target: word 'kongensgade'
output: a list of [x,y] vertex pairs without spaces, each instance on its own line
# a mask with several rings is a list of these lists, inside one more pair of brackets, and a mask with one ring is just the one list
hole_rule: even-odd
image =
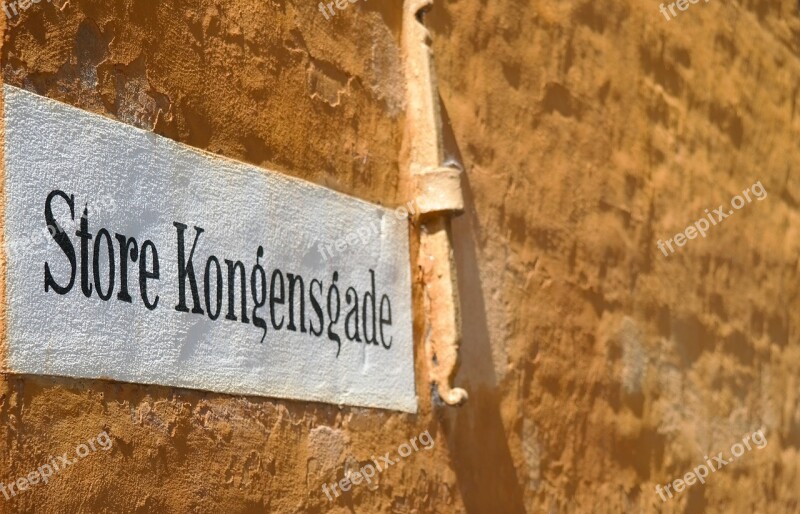
[[[47,484],[54,471],[58,472],[62,471],[67,467],[75,464],[78,460],[87,456],[92,452],[98,451],[95,445],[95,440],[104,452],[112,448],[112,441],[107,432],[103,431],[94,438],[88,440],[86,444],[79,444],[75,450],[77,458],[70,459],[67,452],[57,458],[51,457],[48,459],[48,463],[41,466],[36,470],[32,471],[26,475],[6,484],[0,483],[0,489],[7,500],[19,493],[25,491],[32,485],[36,485],[41,482]],[[15,491],[15,485],[18,491]]]
[[[656,485],[655,490],[660,497],[663,503],[668,499],[663,495],[665,489],[670,499],[674,496],[670,490],[671,485],[675,490],[676,494],[682,492],[685,488],[694,484],[698,481],[703,485],[705,482],[705,478],[709,476],[709,468],[714,472],[729,464],[737,458],[741,456],[745,453],[745,446],[748,451],[752,449],[749,440],[753,441],[758,449],[766,447],[767,441],[762,429],[744,436],[741,443],[736,443],[731,446],[731,457],[725,458],[722,451],[711,459],[706,455],[704,459],[708,465],[702,464],[696,467],[681,478],[677,479],[672,482],[665,485],[663,491],[660,485]],[[713,464],[717,464],[716,469]]]
[[[390,466],[396,463],[391,457],[391,452],[387,452],[380,457],[381,463],[373,456],[371,457],[372,463],[368,463],[361,467],[359,472],[346,473],[345,477],[338,482],[335,482],[330,485],[330,489],[337,498],[340,494],[337,490],[337,485],[345,492],[349,491],[352,485],[359,485],[362,479],[371,485],[371,480],[375,475],[376,467],[378,472],[382,472]],[[398,448],[398,453],[402,459],[412,454],[412,445],[415,452],[418,451],[417,438],[425,450],[431,449],[435,444],[430,432],[427,430],[418,436],[412,437],[408,443],[402,443]],[[322,484],[322,490],[329,500],[334,501],[328,488],[328,484]],[[383,468],[380,463],[385,465]]]
[[[678,247],[682,247],[686,244],[687,240],[695,239],[699,233],[704,239],[706,236],[706,231],[712,226],[716,225],[734,213],[733,209],[729,210],[726,214],[724,204],[720,204],[719,207],[711,212],[707,208],[705,211],[707,218],[702,218],[696,221],[693,226],[689,226],[682,232],[677,233],[674,237],[674,242]],[[752,202],[749,192],[754,194],[756,199],[760,201],[767,197],[767,193],[760,181],[741,192],[744,197],[737,195],[731,199],[731,205],[734,209],[739,210],[747,204]],[[664,244],[660,239],[657,242],[657,246],[665,256],[669,256],[664,245],[668,246],[671,253],[675,253],[676,250],[672,247],[673,238],[669,238]]]
[[[341,350],[341,337],[335,330],[341,315],[342,301],[338,284],[339,272],[334,270],[326,296],[323,282],[314,277],[309,281],[298,274],[285,273],[278,269],[272,270],[267,291],[267,273],[260,261],[264,256],[264,246],[257,246],[255,262],[248,274],[243,261],[222,259],[210,254],[202,267],[195,269],[195,251],[204,229],[195,225],[193,242],[188,252],[186,242],[188,225],[175,221],[178,267],[178,301],[174,311],[208,316],[209,320],[218,320],[222,311],[224,283],[227,277],[227,308],[225,320],[253,325],[262,330],[262,344],[267,332],[267,317],[274,330],[298,331],[319,337],[324,335],[337,344],[337,358]],[[52,190],[46,198],[44,209],[46,226],[57,228],[51,236],[69,263],[69,277],[54,278],[49,261],[44,263],[44,292],[52,291],[63,296],[72,290],[79,271],[81,292],[89,299],[94,291],[101,300],[110,301],[119,278],[116,300],[128,303],[133,301],[129,288],[129,266],[138,261],[138,284],[142,303],[150,312],[159,306],[159,296],[148,294],[148,282],[161,280],[158,251],[154,243],[147,238],[140,244],[135,237],[115,233],[113,239],[108,229],[102,228],[94,234],[90,233],[89,215],[85,208],[75,235],[78,239],[78,253],[68,234],[59,226],[53,213],[54,201],[67,206],[71,219],[75,221],[75,197],[60,190]],[[361,309],[359,309],[359,292],[342,284],[348,309],[344,322],[344,336],[352,342],[363,342],[388,349],[394,340],[385,329],[392,325],[391,300],[387,294],[378,297],[374,270],[370,269],[371,289],[361,293]],[[306,290],[310,306],[316,316],[316,324],[310,315],[306,325]],[[100,264],[103,251],[107,259],[102,274]],[[118,260],[115,259],[114,239],[118,242]],[[288,323],[283,309],[288,302]],[[252,311],[248,306],[248,292],[252,301]],[[239,308],[237,314],[236,299],[238,289]],[[187,291],[191,297],[191,307],[187,302]],[[226,274],[224,274],[220,260],[225,263]]]

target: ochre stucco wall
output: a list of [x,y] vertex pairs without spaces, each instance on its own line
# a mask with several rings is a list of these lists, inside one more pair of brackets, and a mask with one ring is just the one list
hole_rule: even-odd
[[[446,408],[431,396],[421,344],[422,312],[415,312],[418,415],[130,384],[60,378],[4,376],[0,384],[0,481],[12,480],[106,429],[114,441],[112,450],[87,457],[49,482],[0,503],[1,512],[657,512],[797,512],[800,472],[799,338],[800,200],[797,99],[800,76],[800,24],[794,3],[702,1],[668,22],[652,2],[544,2],[441,0],[425,18],[432,32],[450,156],[464,163],[467,212],[453,224],[464,319],[463,362],[455,383],[471,392],[464,408]],[[375,202],[398,206],[409,193],[402,157],[404,117],[400,2],[359,1],[327,21],[312,3],[266,0],[161,2],[72,0],[61,8],[49,3],[35,4],[4,30],[3,81],[193,146],[309,180]],[[415,453],[380,475],[377,488],[360,487],[331,504],[319,487],[342,477],[345,468],[383,454],[426,429],[435,437],[434,449]],[[663,504],[653,491],[760,427],[769,444]],[[669,257],[660,254],[655,241],[668,238],[759,179],[769,194]],[[421,305],[419,275],[414,261],[414,304]]]
[[[797,102],[800,77],[800,19],[794,2],[701,2],[667,22],[654,2],[444,2],[430,14],[442,94],[466,168],[472,208],[462,223],[457,251],[467,275],[462,293],[466,305],[463,380],[473,396],[467,409],[446,412],[453,461],[465,506],[473,512],[491,512],[492,477],[503,474],[506,497],[516,498],[531,512],[797,512],[800,457],[799,351],[800,193]],[[762,426],[769,444],[713,474],[705,486],[697,484],[664,505],[655,493],[655,485],[670,482]],[[668,258],[656,248],[656,241],[670,237],[760,179],[768,193]]]

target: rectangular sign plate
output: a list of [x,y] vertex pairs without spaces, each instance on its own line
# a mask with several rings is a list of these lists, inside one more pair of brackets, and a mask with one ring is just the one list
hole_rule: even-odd
[[416,412],[407,223],[383,208],[295,178],[201,152],[154,134],[5,85],[5,250],[7,261],[7,351],[5,367],[7,372],[105,379]]

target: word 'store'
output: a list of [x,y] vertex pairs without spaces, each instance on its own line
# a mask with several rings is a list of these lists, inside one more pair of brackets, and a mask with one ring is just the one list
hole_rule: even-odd
[[[413,360],[407,223],[385,209],[304,181],[200,152],[156,135],[5,85],[5,242],[12,242],[52,225],[50,242],[8,255],[6,370],[10,372],[117,380],[416,412]],[[354,225],[378,223],[381,229],[367,243],[324,261],[316,249],[283,244],[274,234],[308,233],[317,241],[336,240]],[[111,195],[119,208],[94,218],[83,212],[99,195]]]

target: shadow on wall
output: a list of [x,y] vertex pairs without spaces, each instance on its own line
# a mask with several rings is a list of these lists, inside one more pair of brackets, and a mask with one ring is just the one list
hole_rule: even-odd
[[[468,513],[502,512],[507,514],[525,513],[522,492],[508,445],[506,433],[500,413],[500,399],[494,367],[476,252],[478,223],[474,214],[474,202],[467,172],[462,179],[465,214],[454,219],[453,234],[464,334],[460,351],[460,367],[458,376],[468,378],[465,384],[456,384],[467,388],[470,398],[461,408],[446,408],[443,418],[443,427],[463,501]],[[445,144],[446,158],[462,162],[444,103],[440,97]]]

